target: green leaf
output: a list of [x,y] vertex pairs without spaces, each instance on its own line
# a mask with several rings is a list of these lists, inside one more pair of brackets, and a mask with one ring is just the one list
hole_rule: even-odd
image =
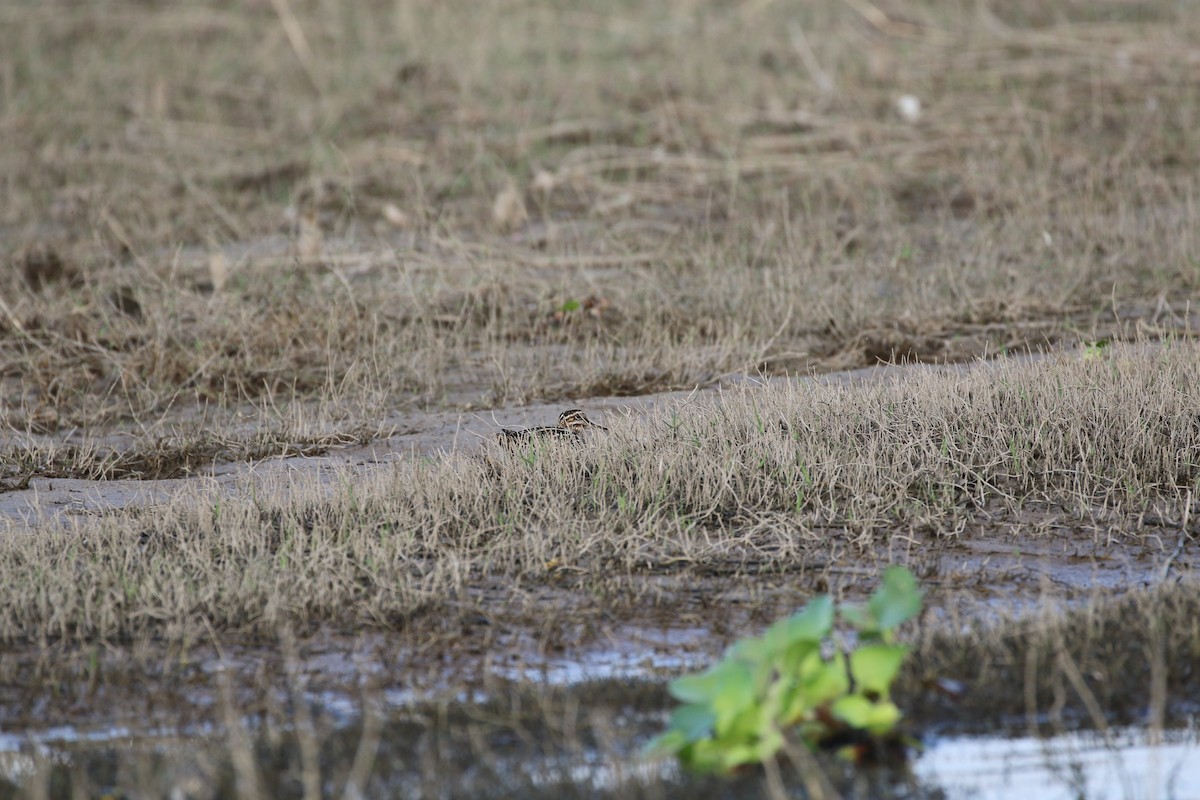
[[560,307],[560,312],[568,313],[576,311],[581,308],[581,303],[576,300],[566,300]]
[[872,721],[868,726],[868,731],[874,734],[879,735],[890,733],[902,717],[900,709],[891,700],[885,700],[875,704],[875,710]]
[[802,640],[792,643],[788,648],[776,661],[776,666],[782,678],[791,681],[803,680],[806,674],[816,668],[821,663],[820,654],[820,641],[810,641]]
[[898,566],[889,566],[883,573],[880,586],[868,602],[868,608],[882,631],[889,631],[919,613],[924,593],[917,585],[916,579],[908,569]]
[[723,766],[727,771],[743,764],[760,763],[773,756],[783,746],[784,738],[778,730],[771,730],[755,741],[749,743],[737,745],[727,748],[723,762]]
[[833,601],[827,596],[821,596],[814,599],[800,611],[771,625],[760,640],[747,640],[747,644],[758,642],[757,646],[750,646],[744,651],[750,659],[776,661],[776,667],[784,671],[792,669],[797,661],[813,646],[818,646],[822,639],[828,635],[832,627],[834,616]]
[[671,729],[648,741],[641,752],[643,758],[655,759],[679,754],[682,749],[687,746],[688,742],[684,733],[679,730]]
[[693,742],[711,735],[716,717],[707,706],[700,704],[688,704],[679,707],[672,712],[670,719],[670,729],[681,733],[685,738],[685,742]]
[[713,740],[702,740],[686,746],[679,754],[682,762],[691,769],[703,772],[718,772],[727,770],[724,761],[724,753],[726,748]]
[[842,697],[833,704],[831,710],[834,715],[852,727],[860,729],[864,729],[871,719],[873,708],[872,702],[860,695],[855,694]]
[[818,653],[814,653],[812,657],[806,661],[800,682],[788,693],[780,708],[778,719],[782,725],[791,725],[805,718],[817,708],[847,693],[850,687],[844,656],[837,652],[829,662],[821,660]]
[[804,692],[808,702],[814,707],[819,706],[849,691],[850,685],[843,654],[839,652],[835,654],[831,661],[825,662],[806,679],[804,686]]
[[831,709],[834,716],[842,720],[852,727],[865,730],[872,734],[881,735],[890,732],[901,717],[898,707],[889,700],[873,702],[858,694],[842,697],[834,703]]
[[800,611],[785,620],[783,629],[790,644],[799,641],[820,641],[830,633],[834,619],[834,608],[832,599],[826,594],[813,599]]
[[696,674],[683,676],[672,681],[669,685],[669,691],[672,696],[683,703],[702,703],[709,702],[720,690],[721,676],[718,672],[723,662],[703,672]]
[[715,729],[718,736],[730,728],[737,717],[742,711],[756,703],[755,689],[751,666],[733,660],[720,663],[713,672],[716,677],[716,691],[708,702],[715,716]]
[[877,644],[861,646],[850,654],[850,672],[859,691],[866,692],[874,692],[885,697],[889,694],[890,687],[909,650],[908,646]]
[[731,662],[735,661],[743,664],[749,668],[750,672],[749,681],[755,692],[760,694],[766,691],[771,679],[778,657],[771,653],[765,636],[746,639],[736,643],[726,651],[726,660]]
[[741,742],[750,742],[756,740],[769,726],[769,720],[765,711],[765,706],[755,702],[743,706],[724,720],[718,719],[714,732],[715,738],[732,745]]
[[726,652],[726,658],[756,664],[769,661],[771,657],[772,641],[771,628],[763,637],[756,637],[743,639],[733,644]]

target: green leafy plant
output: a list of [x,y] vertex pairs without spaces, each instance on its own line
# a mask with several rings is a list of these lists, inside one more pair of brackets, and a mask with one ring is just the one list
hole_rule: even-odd
[[668,729],[649,743],[645,752],[652,757],[677,756],[686,767],[705,772],[724,772],[773,758],[789,738],[797,739],[813,749],[843,740],[847,733],[881,738],[892,734],[902,715],[890,697],[890,687],[910,649],[894,642],[895,627],[917,615],[924,596],[908,569],[892,566],[884,571],[879,588],[864,605],[841,604],[840,618],[858,632],[857,645],[847,654],[829,642],[835,619],[835,605],[829,596],[816,597],[797,613],[774,623],[760,636],[741,640],[730,647],[721,661],[702,673],[680,677],[670,684],[670,693],[683,704],[672,711]]

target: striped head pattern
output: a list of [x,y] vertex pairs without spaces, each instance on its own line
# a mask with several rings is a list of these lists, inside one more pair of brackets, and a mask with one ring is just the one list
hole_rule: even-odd
[[570,409],[560,413],[557,424],[561,427],[574,432],[578,432],[590,428],[596,428],[602,430],[608,429],[590,420],[582,409]]

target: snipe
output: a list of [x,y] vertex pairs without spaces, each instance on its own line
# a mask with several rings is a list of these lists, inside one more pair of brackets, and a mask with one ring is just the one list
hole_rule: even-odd
[[591,428],[607,431],[608,429],[590,420],[582,409],[569,409],[559,414],[557,426],[543,426],[526,429],[501,429],[497,437],[501,444],[507,447],[524,444],[533,440],[577,440],[582,431]]

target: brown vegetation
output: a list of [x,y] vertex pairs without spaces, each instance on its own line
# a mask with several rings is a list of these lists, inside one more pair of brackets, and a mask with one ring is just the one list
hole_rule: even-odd
[[[897,6],[890,17],[865,4],[757,4],[551,11],[537,6],[427,3],[286,4],[211,8],[67,6],[8,10],[0,22],[5,191],[0,194],[0,254],[13,268],[0,275],[0,359],[4,425],[46,431],[170,415],[197,404],[235,404],[248,398],[331,395],[378,410],[637,393],[704,382],[731,369],[833,370],[887,359],[950,360],[1082,339],[1191,330],[1186,313],[1198,286],[1196,186],[1200,105],[1194,83],[1197,16],[1175,3],[1068,5],[1049,20],[1038,4]],[[901,94],[921,100],[917,119],[897,110]]]

